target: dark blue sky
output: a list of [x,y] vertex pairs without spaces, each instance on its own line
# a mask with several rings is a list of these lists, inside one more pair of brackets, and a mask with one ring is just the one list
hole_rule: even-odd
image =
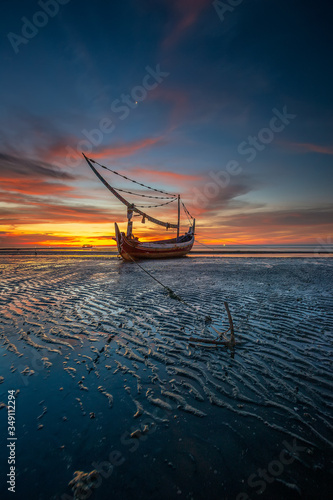
[[[110,233],[110,221],[124,219],[124,211],[108,195],[80,158],[79,152],[83,150],[108,165],[158,186],[182,193],[189,207],[197,217],[202,240],[220,242],[325,242],[332,236],[332,130],[332,6],[327,2],[259,0],[215,2],[200,0],[125,0],[121,2],[68,0],[45,2],[11,0],[2,3],[1,31],[0,174],[1,245],[53,242],[75,244],[90,236],[95,243]],[[230,170],[230,161],[239,166]]]

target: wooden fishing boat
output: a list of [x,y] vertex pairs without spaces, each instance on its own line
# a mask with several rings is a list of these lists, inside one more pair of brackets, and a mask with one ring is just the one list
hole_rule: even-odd
[[[127,177],[122,175],[86,156],[82,153],[89,166],[96,175],[118,200],[127,206],[127,230],[126,234],[120,231],[117,223],[115,223],[115,238],[119,253],[124,260],[149,259],[182,257],[189,253],[193,246],[195,237],[195,220],[190,214],[178,195],[171,194],[145,185]],[[140,209],[136,204],[128,202],[118,191],[126,192],[133,195],[156,199],[167,199],[169,200],[153,207],[166,205],[174,201],[178,201],[178,219],[177,224],[174,223],[164,222],[149,215]],[[174,238],[147,242],[141,241],[132,234],[133,224],[132,218],[135,213],[143,217],[141,221],[144,224],[146,219],[153,223],[167,228],[177,229],[177,236]],[[163,197],[154,195],[149,195],[112,187],[102,176],[94,166],[93,163],[117,175],[157,193],[163,194]],[[185,234],[180,235],[180,208],[181,203],[190,223],[190,228]]]

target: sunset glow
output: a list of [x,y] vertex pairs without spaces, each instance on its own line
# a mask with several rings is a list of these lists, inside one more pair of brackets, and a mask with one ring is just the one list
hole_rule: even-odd
[[[102,13],[92,18],[89,5],[81,5],[78,20],[76,2],[68,2],[57,16],[28,43],[14,46],[7,38],[1,54],[6,69],[2,78],[0,173],[0,247],[51,246],[114,246],[114,221],[125,230],[126,210],[104,187],[84,161],[82,152],[119,173],[170,193],[180,194],[188,209],[197,221],[197,239],[208,245],[316,243],[332,234],[332,127],[330,69],[325,55],[328,47],[320,30],[309,39],[303,32],[307,15],[290,6],[288,14],[281,8],[273,12],[267,7],[242,4],[224,22],[210,0],[157,2],[153,9],[146,1],[133,3],[130,17],[123,5],[103,5]],[[151,215],[165,221],[176,222],[177,208],[175,203],[158,208],[148,208],[160,201],[145,197],[143,205]],[[142,224],[140,218],[134,218],[134,234],[146,241],[170,236],[173,232]],[[33,5],[17,2],[16,8],[6,10],[2,22],[14,32],[19,30],[18,4],[23,6],[28,17],[34,14]],[[100,168],[101,172],[114,187],[148,194],[143,188]],[[306,60],[295,56],[289,37],[264,27],[284,25],[285,33],[296,33],[295,39],[302,39],[302,53],[310,54]],[[262,44],[247,33],[248,22]],[[182,211],[182,229],[188,228],[187,218]],[[129,195],[130,201],[142,205],[140,198]],[[103,32],[103,40],[88,34]],[[293,25],[300,15],[299,27]]]

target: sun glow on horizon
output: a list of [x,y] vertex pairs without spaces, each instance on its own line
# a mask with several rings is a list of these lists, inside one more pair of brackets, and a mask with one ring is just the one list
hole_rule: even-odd
[[[53,246],[62,247],[81,247],[85,245],[90,245],[94,247],[116,246],[115,238],[114,222],[108,223],[81,223],[57,223],[51,224],[43,223],[15,225],[15,227],[7,225],[2,227],[2,231],[0,235],[0,248],[11,247],[30,247],[34,246],[47,247]],[[303,234],[299,235],[295,234],[291,235],[286,232],[280,233],[279,238],[271,237],[268,233],[265,238],[256,234],[252,235],[243,230],[232,236],[225,231],[220,237],[211,235],[211,228],[197,226],[195,246],[200,244],[211,246],[291,244],[316,244],[321,235],[312,235],[311,239],[306,239]],[[176,230],[168,230],[147,224],[140,224],[136,222],[133,226],[133,233],[139,240],[148,242],[176,237]],[[126,234],[127,222],[118,223],[120,231]],[[187,231],[187,227],[182,226],[181,234]],[[229,230],[234,233],[233,228]]]

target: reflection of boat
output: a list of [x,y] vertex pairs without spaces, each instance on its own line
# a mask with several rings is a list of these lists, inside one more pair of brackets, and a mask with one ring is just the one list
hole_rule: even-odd
[[[163,191],[155,189],[128,178],[88,158],[83,154],[88,164],[95,174],[112,193],[118,199],[127,206],[127,217],[128,221],[127,228],[127,233],[120,232],[117,223],[115,223],[115,233],[119,254],[126,260],[132,260],[140,258],[151,259],[161,258],[180,257],[185,255],[190,252],[194,243],[195,219],[192,218],[179,196],[167,193]],[[149,198],[169,200],[153,207],[165,205],[177,200],[178,202],[178,220],[177,224],[170,223],[161,221],[150,216],[141,210],[133,203],[128,202],[118,191],[125,192],[129,194]],[[155,224],[169,228],[177,229],[177,237],[169,239],[147,242],[142,242],[132,234],[132,220],[133,214],[138,214],[143,217],[141,223],[145,223],[146,219]],[[116,189],[109,185],[106,181],[92,164],[96,164],[128,180],[155,192],[164,194],[162,196],[149,195],[141,193],[135,193],[118,188]],[[183,235],[179,236],[180,224],[180,204],[182,204],[185,212],[193,221],[187,233]],[[151,206],[146,208],[153,208]]]

